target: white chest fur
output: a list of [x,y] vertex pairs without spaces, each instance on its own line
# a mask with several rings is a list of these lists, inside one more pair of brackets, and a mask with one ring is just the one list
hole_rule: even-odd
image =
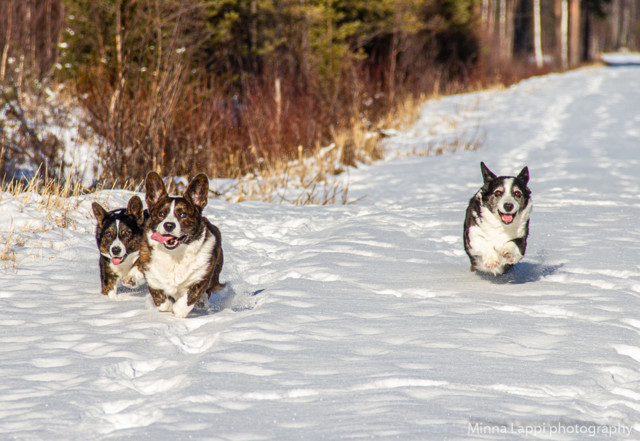
[[[509,225],[505,225],[496,214],[492,213],[490,209],[484,206],[481,206],[480,216],[475,219],[477,224],[470,227],[469,232],[469,238],[472,243],[477,239],[490,243],[495,249],[499,249],[506,243],[514,239],[526,236],[526,226],[531,212],[532,204],[530,200],[526,207],[517,214],[513,222]],[[481,198],[478,194],[477,198]]]
[[[161,243],[148,239],[152,249],[150,262],[144,274],[148,285],[152,288],[161,290],[167,295],[177,300],[186,294],[190,286],[204,279],[209,269],[212,253],[216,243],[215,237],[211,235],[205,240],[204,232],[201,238],[189,244],[183,244],[174,250],[167,250]],[[151,233],[147,233],[149,237]]]
[[[525,237],[527,233],[527,222],[530,216],[532,205],[530,200],[527,206],[518,212],[513,222],[506,226],[496,214],[492,213],[488,207],[481,206],[480,216],[474,216],[476,224],[469,227],[468,233],[470,249],[468,250],[470,254],[480,259],[478,269],[498,274],[503,272],[505,265],[518,263],[523,256],[518,248],[512,240]],[[480,194],[475,197],[480,198]]]

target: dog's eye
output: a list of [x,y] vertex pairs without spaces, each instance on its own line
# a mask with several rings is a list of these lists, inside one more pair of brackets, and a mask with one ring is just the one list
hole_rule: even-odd
[[499,190],[498,190],[494,192],[494,195],[499,198],[500,197],[503,195],[503,191]]
[[127,238],[131,236],[131,231],[127,230],[122,233],[123,237]]
[[166,212],[164,211],[160,211],[158,214],[158,215],[160,218],[164,218],[166,216]]
[[514,194],[514,195],[516,198],[520,198],[522,195],[523,194],[519,191],[515,191]]
[[186,217],[186,213],[184,212],[182,212],[178,214],[179,218],[184,218]]
[[113,234],[111,230],[110,230],[106,232],[105,235],[106,238],[109,239],[113,238]]

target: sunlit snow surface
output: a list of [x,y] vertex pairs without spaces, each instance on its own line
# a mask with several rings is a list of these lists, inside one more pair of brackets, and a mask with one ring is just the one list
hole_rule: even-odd
[[[131,192],[105,192],[68,202],[76,207],[62,220],[38,208],[39,197],[3,195],[0,205],[2,246],[8,237],[17,261],[0,261],[0,439],[33,440],[399,440],[636,439],[640,438],[640,79],[639,68],[591,68],[528,80],[512,88],[446,98],[426,104],[416,126],[388,139],[389,159],[351,172],[349,186],[351,198],[367,197],[352,205],[298,207],[252,202],[234,204],[211,200],[204,213],[222,230],[225,265],[220,279],[229,283],[225,291],[213,297],[210,310],[179,319],[156,310],[144,289],[120,294],[120,302],[100,295],[91,203],[97,199],[110,208],[124,206]],[[512,174],[529,165],[534,205],[528,251],[522,262],[501,279],[471,274],[462,243],[462,223],[467,202],[481,184],[480,160],[498,174]],[[402,157],[401,151],[418,150],[446,137],[463,137],[481,130],[484,140],[479,150],[435,157]]]

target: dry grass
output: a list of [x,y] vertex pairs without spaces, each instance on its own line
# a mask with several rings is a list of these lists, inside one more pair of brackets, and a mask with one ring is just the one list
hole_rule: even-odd
[[56,179],[50,179],[46,173],[42,174],[40,170],[29,180],[21,180],[11,181],[1,186],[0,189],[3,193],[0,196],[0,200],[5,193],[7,193],[20,198],[20,202],[25,206],[31,203],[39,210],[47,213],[47,218],[53,220],[58,227],[65,228],[73,226],[73,222],[71,219],[71,214],[78,206],[80,202],[79,197],[87,193],[88,190],[79,183],[70,180],[60,181]]
[[349,198],[349,186],[348,171],[350,167],[357,167],[358,162],[370,163],[383,157],[378,142],[378,136],[366,133],[362,130],[354,129],[348,133],[336,134],[334,143],[327,147],[316,149],[312,155],[304,156],[300,147],[298,158],[292,161],[275,161],[265,166],[258,172],[238,177],[233,184],[216,193],[229,201],[238,202],[249,200],[257,200],[273,203],[288,203],[294,205],[314,205],[347,204],[356,202]]
[[0,265],[3,269],[8,270],[17,271],[19,265],[18,256],[18,252],[20,248],[24,248],[31,239],[35,236],[48,232],[51,228],[44,223],[35,225],[30,223],[26,223],[18,231],[13,224],[8,232],[0,232],[0,243],[3,243],[0,253]]
[[428,99],[438,99],[439,95],[435,93],[428,97],[423,94],[418,96],[408,95],[379,121],[377,125],[379,129],[385,128],[387,129],[391,128],[399,130],[407,129],[417,121],[421,108]]
[[[215,192],[216,196],[221,196],[232,202],[240,202],[250,200],[258,200],[271,203],[288,203],[294,205],[315,205],[344,204],[353,203],[348,194],[349,189],[348,182],[322,171],[317,171],[313,174],[307,163],[295,161],[288,164],[280,163],[273,167],[263,171],[260,175],[250,175],[239,178],[231,185],[225,189]],[[322,162],[326,168],[335,168],[327,162]]]
[[[31,179],[18,179],[5,182],[0,185],[0,191],[4,193],[8,193],[14,196],[23,195],[22,202],[26,204],[32,201],[33,196],[37,194],[42,196],[46,201],[39,202],[39,208],[47,208],[60,207],[62,204],[61,199],[77,196],[87,193],[88,189],[77,183],[67,180],[63,182],[50,178],[48,173],[39,168]],[[0,193],[0,201],[2,197]]]
[[22,247],[26,242],[20,237],[17,236],[13,227],[8,233],[0,233],[0,241],[4,244],[0,252],[0,262],[3,269],[16,271],[18,266],[17,259],[17,255],[15,251],[15,247],[18,246],[18,242],[22,243]]
[[[278,159],[263,163],[259,171],[236,177],[232,185],[218,191],[216,195],[233,202],[249,200],[257,200],[274,203],[289,203],[295,205],[351,204],[357,202],[349,197],[349,181],[348,172],[350,168],[357,168],[359,164],[371,164],[384,158],[385,152],[381,142],[383,129],[403,130],[414,123],[418,117],[420,108],[426,99],[424,95],[418,98],[409,96],[377,122],[372,123],[362,118],[353,118],[344,128],[331,130],[332,143],[326,147],[317,147],[306,154],[309,150],[299,145],[297,159],[289,161]],[[442,153],[453,150],[449,147],[442,149]]]
[[[39,169],[32,178],[8,181],[0,184],[0,202],[7,194],[17,198],[25,206],[31,204],[40,211],[47,213],[47,218],[54,221],[59,228],[67,228],[75,226],[71,216],[82,201],[82,197],[90,194],[95,195],[95,200],[100,203],[99,196],[100,192],[107,189],[102,184],[88,189],[79,182],[70,179],[62,180],[51,178],[47,172]],[[118,189],[132,191],[137,185],[131,181],[125,181]]]

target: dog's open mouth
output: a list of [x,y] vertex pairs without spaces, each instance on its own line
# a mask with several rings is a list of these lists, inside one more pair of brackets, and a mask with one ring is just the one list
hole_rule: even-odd
[[515,218],[515,215],[511,213],[508,214],[506,213],[499,212],[499,215],[503,223],[507,225],[511,223],[512,223]]
[[151,235],[151,239],[157,241],[161,243],[168,249],[174,249],[178,247],[185,236],[179,238],[172,235],[163,235],[157,232],[155,232]]
[[125,256],[117,257],[112,257],[112,263],[117,266],[118,265],[122,263],[122,261],[124,261],[127,256],[128,255],[123,255]]

